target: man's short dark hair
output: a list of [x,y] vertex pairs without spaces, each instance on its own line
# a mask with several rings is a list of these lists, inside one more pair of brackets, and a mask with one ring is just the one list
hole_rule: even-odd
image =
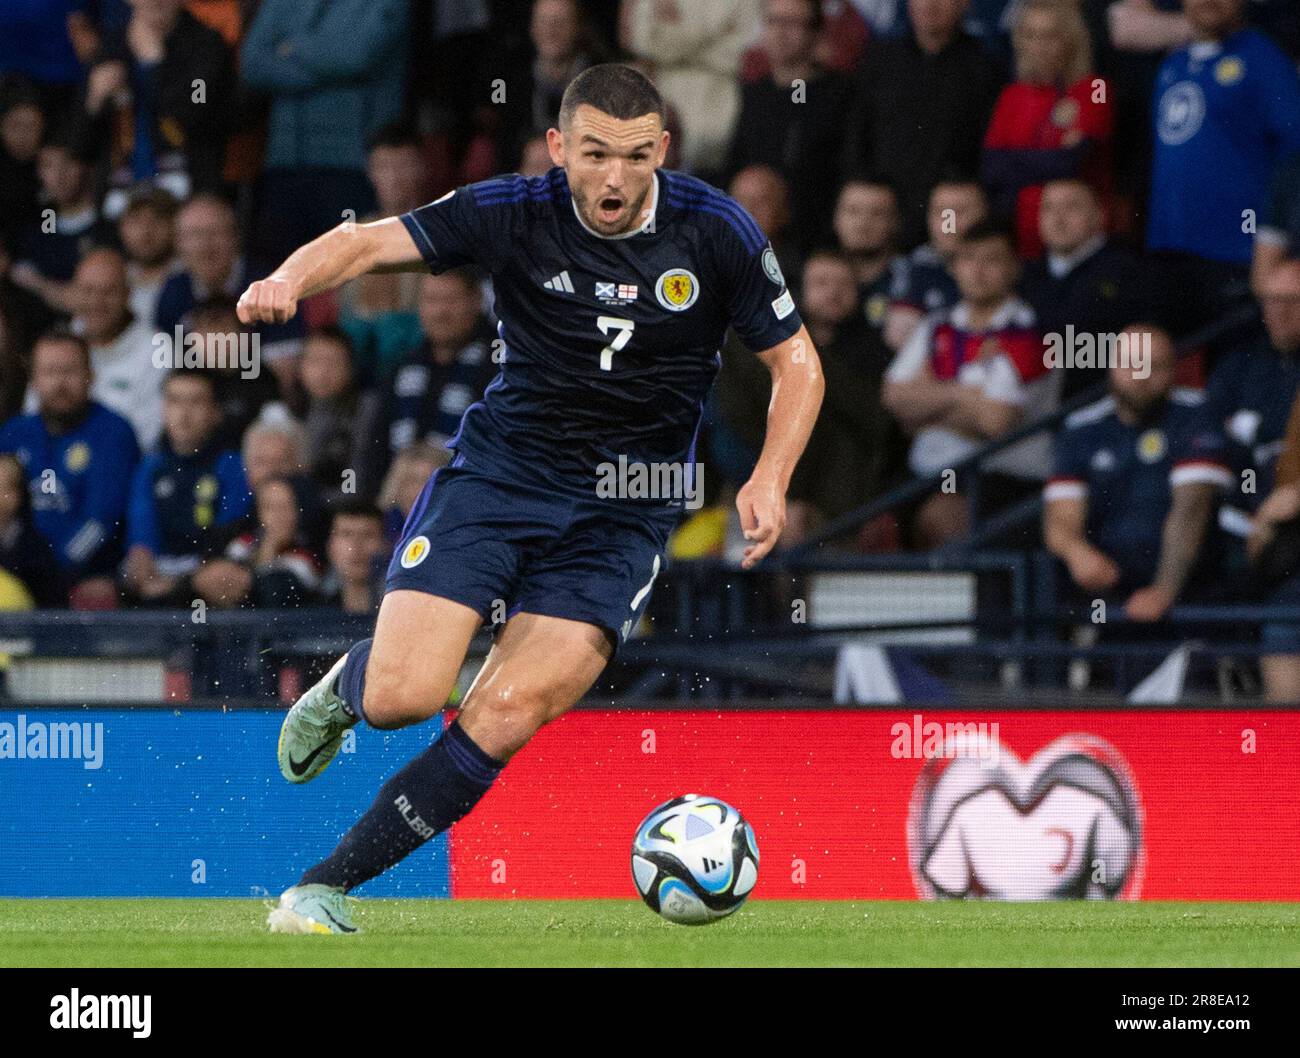
[[949,170],[934,183],[927,197],[928,201],[939,188],[966,187],[975,189],[984,200],[988,201],[988,193],[984,187],[977,178],[967,173]]
[[306,336],[306,340],[323,339],[332,342],[344,348],[351,360],[355,353],[355,347],[352,338],[344,328],[335,323],[326,323],[313,327]]
[[46,138],[42,148],[52,148],[62,152],[75,161],[86,166],[92,166],[97,156],[95,138],[89,127],[88,120],[73,118],[55,128]]
[[164,389],[175,381],[182,380],[197,380],[204,384],[208,389],[211,400],[216,404],[220,404],[217,375],[213,372],[203,368],[187,367],[177,367],[169,370],[163,382]]
[[852,258],[833,244],[820,244],[811,251],[803,261],[803,271],[814,261],[821,260],[829,261],[841,265],[853,273],[854,265]]
[[340,517],[359,517],[373,520],[382,528],[384,520],[384,514],[375,503],[356,497],[344,497],[331,504],[329,510],[331,531]]
[[1043,189],[1055,185],[1073,186],[1083,189],[1096,203],[1100,204],[1100,196],[1094,186],[1081,176],[1072,175],[1053,178],[1046,181],[1042,184]]
[[884,189],[897,200],[898,194],[896,187],[892,182],[877,172],[866,170],[862,170],[848,174],[840,185],[839,193],[849,186],[865,186]]
[[646,76],[630,66],[616,63],[608,63],[589,67],[570,82],[563,96],[559,113],[559,123],[562,128],[569,126],[578,107],[585,104],[620,120],[627,120],[653,113],[658,115],[662,124],[666,124],[666,109],[659,91]]
[[226,196],[215,191],[201,190],[194,193],[179,206],[178,213],[196,204],[204,203],[214,206],[226,214],[238,225],[238,214],[235,204]]
[[141,184],[131,190],[122,216],[141,210],[147,210],[164,219],[173,219],[180,208],[180,204],[176,197],[164,188],[150,184]]
[[222,293],[211,296],[193,306],[184,316],[182,320],[183,329],[187,332],[199,330],[200,323],[208,323],[215,319],[228,319],[232,317],[236,320],[236,330],[242,330],[242,326],[238,321],[238,303],[235,297]]
[[74,345],[79,351],[88,369],[91,364],[91,355],[89,345],[85,338],[71,330],[65,325],[56,325],[41,333],[32,347],[32,359],[33,365],[35,360],[35,351],[41,344],[52,344],[57,343]]
[[1017,244],[1015,235],[1009,227],[997,221],[989,219],[985,219],[973,224],[961,237],[959,242],[963,245],[970,245],[990,241],[1001,241],[1009,249],[1013,256],[1017,254]]
[[385,124],[369,137],[366,145],[368,154],[378,148],[410,148],[422,151],[422,142],[414,127],[407,123],[398,121]]

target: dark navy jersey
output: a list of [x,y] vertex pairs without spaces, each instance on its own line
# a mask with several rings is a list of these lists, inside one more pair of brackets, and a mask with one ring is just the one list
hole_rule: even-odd
[[188,572],[197,564],[213,529],[223,527],[250,513],[253,503],[240,454],[213,443],[193,455],[176,455],[164,437],[152,452],[142,459],[133,476],[127,518],[127,548],[143,546],[153,553],[163,572],[172,574]]
[[594,234],[579,218],[562,168],[538,177],[505,176],[464,187],[401,218],[433,272],[473,263],[492,274],[499,339],[494,358],[503,366],[481,400],[468,408],[450,445],[461,461],[491,473],[536,480],[589,493],[601,464],[691,463],[703,402],[720,365],[719,351],[729,324],[755,352],[770,348],[793,336],[802,325],[769,242],[753,219],[728,196],[695,178],[660,168],[646,200],[647,220],[640,228],[615,238]]
[[[1236,481],[1231,499],[1234,509],[1253,512],[1273,489],[1277,461],[1283,449],[1287,425],[1300,384],[1300,364],[1272,348],[1266,338],[1224,354],[1207,383],[1207,407],[1217,424],[1221,424],[1231,444]],[[1253,470],[1253,480],[1240,474],[1245,470]]]
[[1128,424],[1119,419],[1113,399],[1108,397],[1069,415],[1056,441],[1056,468],[1044,491],[1044,500],[1079,499],[1087,501],[1086,538],[1119,565],[1129,588],[1149,583],[1156,573],[1165,520],[1171,506],[1173,489],[1183,484],[1206,483],[1227,491],[1232,485],[1227,440],[1205,407],[1201,393],[1176,388],[1164,405],[1138,424]]
[[454,435],[467,408],[481,396],[496,374],[492,356],[493,331],[484,319],[449,364],[440,364],[435,361],[427,339],[405,356],[381,387],[385,442],[392,457],[420,440],[442,443]]

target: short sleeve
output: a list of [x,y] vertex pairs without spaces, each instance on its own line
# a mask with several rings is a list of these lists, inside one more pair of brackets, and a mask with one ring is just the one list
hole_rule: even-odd
[[1026,387],[1015,365],[1007,355],[999,355],[994,357],[988,367],[986,380],[982,388],[982,394],[987,399],[1008,405],[1023,406],[1027,399]]
[[401,219],[431,271],[437,273],[472,264],[494,273],[509,256],[514,213],[527,196],[522,176],[490,180],[458,188],[433,202],[402,215]]
[[1217,428],[1203,408],[1198,408],[1186,430],[1182,432],[1172,456],[1170,483],[1172,487],[1189,484],[1210,484],[1224,490],[1230,489],[1233,484],[1227,437]]
[[1053,471],[1046,484],[1043,495],[1044,501],[1086,499],[1088,492],[1088,461],[1090,457],[1089,447],[1078,430],[1067,427],[1057,433],[1054,445]]
[[895,356],[886,372],[886,381],[898,383],[912,381],[920,375],[929,357],[930,346],[934,330],[934,320],[931,316],[916,326]]
[[730,321],[742,341],[752,352],[763,352],[792,337],[803,325],[773,249],[752,220],[745,214],[751,226],[728,232],[732,237],[721,239],[721,268],[726,291],[725,301]]

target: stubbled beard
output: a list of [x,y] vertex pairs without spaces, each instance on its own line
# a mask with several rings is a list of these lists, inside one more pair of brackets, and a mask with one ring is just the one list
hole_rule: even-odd
[[[638,226],[645,219],[643,215],[645,202],[651,189],[647,188],[627,212],[627,218],[625,226],[610,234],[622,234]],[[599,229],[601,226],[597,220],[591,201],[584,194],[574,190],[573,193],[579,212],[586,223],[593,228]],[[599,203],[601,195],[594,200]]]
[[1145,423],[1154,419],[1158,416],[1167,399],[1167,393],[1153,396],[1145,399],[1135,398],[1131,395],[1119,392],[1113,392],[1114,401],[1118,407],[1140,423]]
[[57,411],[42,407],[41,412],[42,417],[49,426],[58,431],[64,431],[78,424],[83,417],[88,407],[88,402],[73,404],[69,403]]

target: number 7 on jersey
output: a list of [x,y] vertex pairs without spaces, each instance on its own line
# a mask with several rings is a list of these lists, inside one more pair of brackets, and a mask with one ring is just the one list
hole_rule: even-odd
[[599,316],[596,322],[598,328],[603,335],[609,335],[611,328],[618,332],[610,343],[601,350],[599,365],[600,369],[607,371],[612,370],[612,361],[614,353],[623,349],[630,339],[635,325],[635,321],[622,318],[606,316]]

